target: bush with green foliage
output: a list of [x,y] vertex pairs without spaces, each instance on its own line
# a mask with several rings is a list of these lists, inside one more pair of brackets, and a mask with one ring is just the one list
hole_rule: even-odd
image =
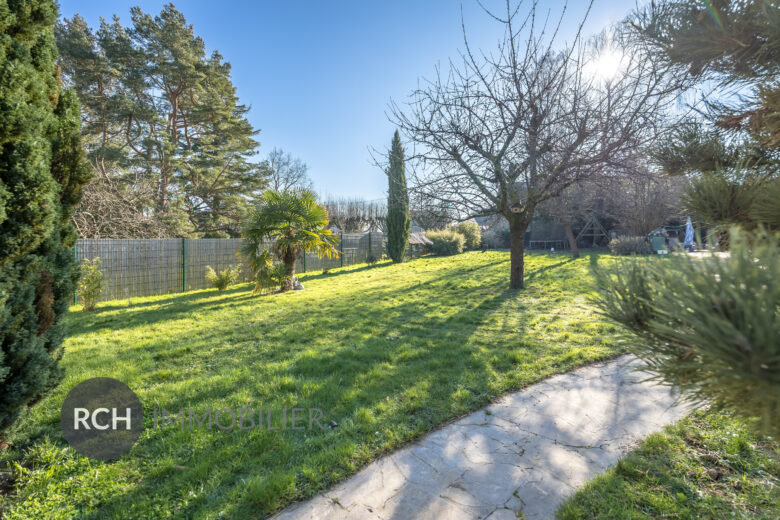
[[83,306],[83,311],[89,312],[94,310],[103,289],[104,274],[101,270],[101,261],[99,257],[91,259],[84,259],[81,264],[80,269],[80,276],[77,288],[77,295]]
[[652,249],[646,237],[638,236],[623,236],[614,238],[609,242],[608,246],[613,255],[647,255],[652,253]]
[[79,269],[73,255],[76,233],[70,222],[73,210],[81,197],[81,187],[89,177],[90,171],[80,139],[80,115],[78,100],[74,94],[61,88],[55,61],[57,57],[53,28],[58,15],[54,0],[27,0],[0,3],[0,181],[0,438],[22,410],[32,406],[61,381],[63,373],[59,366],[65,329],[63,318],[71,303]]
[[455,231],[463,235],[465,239],[465,250],[474,250],[480,247],[482,243],[482,236],[480,227],[475,221],[466,221],[456,224],[453,228]]
[[227,267],[218,273],[210,266],[206,266],[206,278],[212,285],[215,288],[219,291],[223,291],[237,282],[241,274],[241,266],[237,264]]
[[599,285],[602,289],[601,307],[607,316],[625,328],[632,352],[644,361],[645,367],[657,380],[678,387],[684,397],[696,402],[709,402],[743,417],[758,418],[764,431],[775,436],[780,435],[780,248],[775,237],[764,231],[750,238],[735,228],[731,230],[732,248],[728,257],[713,256],[702,258],[683,256],[661,260],[625,262],[611,274],[602,272]]
[[374,265],[378,263],[379,259],[375,256],[373,254],[369,254],[366,259],[366,262],[370,265]]
[[[685,67],[702,81],[714,80],[721,91],[711,98],[729,101],[709,103],[708,127],[683,126],[669,145],[661,148],[662,166],[669,174],[693,174],[681,202],[684,210],[696,221],[707,223],[731,249],[729,257],[693,258],[682,256],[663,261],[626,263],[614,279],[602,278],[602,305],[606,314],[630,331],[632,348],[658,380],[678,386],[685,396],[696,401],[707,401],[746,417],[756,417],[764,431],[780,435],[780,262],[778,229],[780,217],[777,147],[780,142],[780,120],[775,116],[780,99],[777,83],[766,84],[778,67],[777,53],[770,52],[777,44],[779,9],[770,2],[706,2],[713,16],[702,16],[701,3],[677,0],[650,4],[638,20],[639,35],[649,44],[658,46],[659,57]],[[747,95],[728,96],[735,84]],[[750,39],[751,45],[745,45],[742,37]]]
[[281,263],[274,264],[273,260],[274,256],[268,249],[263,249],[260,253],[255,256],[250,267],[254,275],[255,286],[253,290],[253,294],[262,293],[269,290],[282,288],[291,278],[285,265]]
[[446,230],[429,231],[424,234],[434,243],[429,247],[433,254],[440,256],[454,255],[463,252],[466,242],[466,238],[461,234],[451,229],[444,229]]

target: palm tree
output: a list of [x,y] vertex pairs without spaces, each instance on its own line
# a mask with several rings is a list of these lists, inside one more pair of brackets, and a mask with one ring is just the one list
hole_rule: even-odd
[[295,273],[295,260],[300,252],[315,252],[318,256],[331,258],[338,254],[337,245],[337,238],[327,227],[329,220],[327,209],[317,202],[315,193],[307,189],[298,189],[280,192],[268,191],[263,194],[258,205],[249,216],[243,230],[244,243],[241,250],[249,260],[251,269],[256,273],[267,265],[268,254],[263,247],[263,242],[272,242],[270,249],[282,262],[286,268],[286,274],[282,286],[284,291],[293,289],[293,277]]

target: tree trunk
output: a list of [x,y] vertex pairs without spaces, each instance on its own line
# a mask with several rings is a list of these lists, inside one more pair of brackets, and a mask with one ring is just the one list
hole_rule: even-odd
[[168,199],[169,179],[167,174],[164,170],[160,174],[158,189],[158,211],[164,211],[167,209]]
[[521,289],[524,285],[524,248],[525,234],[528,224],[525,220],[514,216],[509,217],[510,233],[510,287],[513,289]]
[[288,275],[283,284],[282,291],[294,290],[294,283],[293,279],[295,274],[295,266],[296,256],[297,256],[295,252],[289,252],[285,254],[283,261],[286,267]]
[[580,258],[579,250],[577,245],[575,236],[574,236],[570,221],[567,219],[561,219],[561,224],[565,231],[567,239],[571,248],[572,258]]

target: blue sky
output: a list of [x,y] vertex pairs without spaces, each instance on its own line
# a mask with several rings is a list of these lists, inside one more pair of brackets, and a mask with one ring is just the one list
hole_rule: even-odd
[[[255,0],[183,0],[175,3],[210,50],[218,50],[232,66],[232,76],[242,102],[252,107],[249,117],[254,126],[260,129],[261,157],[277,146],[305,160],[318,193],[325,195],[378,199],[386,196],[386,177],[370,163],[369,147],[386,148],[394,130],[385,115],[389,100],[403,101],[422,78],[431,77],[437,64],[444,64],[462,48],[461,5],[472,47],[492,50],[501,35],[501,27],[482,12],[475,0],[333,0],[329,1]],[[101,16],[108,19],[116,13],[126,26],[131,6],[140,5],[143,11],[157,15],[165,1],[61,0],[61,15],[68,18],[79,12],[94,28]],[[634,6],[633,1],[596,0],[585,28],[588,35],[624,17]],[[583,1],[571,1],[562,38],[571,38],[583,11]],[[564,2],[556,0],[540,0],[538,12],[559,13]],[[489,6],[503,3],[487,0],[482,3]]]

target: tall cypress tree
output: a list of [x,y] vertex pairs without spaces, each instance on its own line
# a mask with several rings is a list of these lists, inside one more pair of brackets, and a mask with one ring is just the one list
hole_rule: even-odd
[[53,29],[58,10],[53,0],[33,0],[7,2],[0,0],[0,402],[0,435],[13,421],[24,406],[32,405],[61,380],[62,372],[58,365],[64,333],[62,318],[67,310],[77,273],[72,251],[77,236],[70,223],[73,208],[78,201],[89,171],[81,145],[79,108],[76,96],[61,89],[55,64],[57,55]]
[[394,263],[402,262],[406,254],[410,232],[411,223],[409,211],[409,201],[405,177],[404,152],[401,142],[399,133],[396,129],[392,142],[389,158],[388,180],[389,184],[386,224],[388,236],[387,245],[389,255]]

